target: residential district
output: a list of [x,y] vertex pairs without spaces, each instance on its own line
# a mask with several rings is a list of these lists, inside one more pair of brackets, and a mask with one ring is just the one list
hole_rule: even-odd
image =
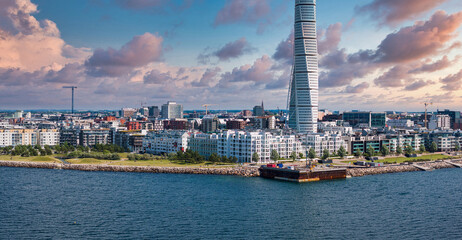
[[273,162],[272,154],[277,153],[279,159],[289,159],[295,156],[300,160],[307,156],[311,148],[319,157],[327,152],[331,155],[337,155],[341,150],[348,154],[360,155],[373,149],[376,154],[385,149],[390,152],[399,152],[406,148],[410,148],[414,151],[458,151],[462,142],[462,120],[459,111],[445,110],[427,114],[423,113],[354,111],[343,112],[319,110],[316,133],[301,133],[288,127],[288,114],[284,111],[265,111],[263,102],[251,110],[235,111],[183,111],[183,106],[175,102],[168,102],[160,107],[154,106],[136,108],[124,108],[119,111],[79,112],[74,114],[55,112],[27,112],[21,111],[0,113],[0,147],[27,145],[53,146],[67,144],[75,146],[91,147],[100,144],[115,144],[132,153],[147,153],[157,155],[165,155],[192,150],[207,159],[212,155],[224,156],[239,163],[262,162]]

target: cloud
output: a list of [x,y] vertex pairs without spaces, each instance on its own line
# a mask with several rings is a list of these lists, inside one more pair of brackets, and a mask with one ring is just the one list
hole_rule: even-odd
[[143,79],[145,84],[160,84],[172,81],[173,80],[174,80],[170,72],[167,72],[161,73],[159,70],[155,69],[146,74]]
[[233,42],[228,43],[223,47],[217,51],[216,51],[214,55],[219,58],[220,61],[226,61],[233,58],[237,58],[245,54],[246,53],[253,51],[253,49],[244,37],[240,39]]
[[361,93],[365,91],[365,90],[369,88],[370,84],[366,82],[363,82],[359,84],[354,86],[348,86],[346,87],[344,92],[347,93]]
[[154,35],[150,33],[146,33],[142,35],[136,36],[129,42],[123,46],[119,51],[111,48],[105,49],[96,49],[93,54],[85,63],[89,74],[93,76],[102,76],[117,77],[128,73],[134,70],[134,68],[143,66],[149,63],[161,60],[163,53],[162,45],[163,39],[162,37]]
[[180,4],[176,4],[172,1],[166,0],[115,0],[115,3],[119,6],[125,9],[144,12],[153,13],[165,13],[169,9],[177,11],[182,10],[189,8],[193,4],[194,0],[186,0],[180,1]]
[[444,78],[440,79],[440,82],[445,85],[441,87],[443,88],[441,89],[448,91],[455,91],[461,89],[462,79],[462,70],[458,72],[459,73],[449,75]]
[[428,64],[423,64],[420,62],[422,58],[432,58],[441,54],[446,54],[459,45],[455,43],[448,47],[448,44],[457,36],[455,33],[462,23],[462,12],[449,15],[442,11],[438,11],[426,22],[417,22],[412,26],[402,28],[396,32],[389,34],[380,44],[376,50],[362,50],[348,54],[345,49],[336,49],[321,57],[319,64],[322,72],[320,74],[320,87],[337,87],[349,85],[354,79],[361,78],[380,70],[387,70],[383,75],[375,79],[374,82],[377,86],[386,87],[401,87],[406,85],[406,83],[414,83],[416,79],[410,75],[427,71],[435,70],[444,68],[447,63],[444,58],[432,65]]
[[293,29],[287,38],[287,39],[280,42],[277,47],[275,52],[272,57],[276,60],[279,61],[283,61],[287,63],[288,64],[292,64],[293,62],[293,58],[294,54],[293,50],[294,46],[293,47],[294,37],[294,33]]
[[206,70],[199,81],[195,82],[192,83],[192,86],[195,87],[210,87],[217,79],[218,75],[221,71],[221,68],[217,67],[213,68],[210,68],[206,69]]
[[0,68],[18,68],[22,70],[33,72],[39,70],[44,67],[55,69],[61,69],[65,64],[75,62],[83,62],[90,54],[88,49],[82,48],[75,48],[66,44],[64,40],[60,38],[60,32],[55,23],[47,19],[39,21],[30,14],[37,13],[37,6],[28,0],[6,0],[0,2]]
[[407,62],[434,55],[444,49],[445,44],[456,37],[455,32],[460,26],[462,23],[462,11],[451,15],[446,14],[444,11],[437,11],[428,21],[424,22],[421,21],[412,26],[401,28],[398,32],[390,34],[384,39],[378,47],[378,49],[374,56],[375,60],[381,62],[393,62],[397,63],[402,62]]
[[413,84],[408,85],[403,89],[409,91],[414,91],[422,88],[428,85],[431,85],[435,83],[434,81],[429,81],[419,80],[412,83]]
[[198,59],[199,63],[204,64],[209,63],[212,56],[217,57],[219,61],[228,61],[232,59],[237,58],[252,52],[256,50],[247,42],[245,36],[235,41],[227,43],[222,47],[212,53],[206,53],[210,48],[206,48],[203,53],[199,54]]
[[342,33],[342,24],[340,23],[336,23],[328,26],[327,30],[322,30],[318,32],[318,53],[322,55],[327,53],[335,49],[337,49],[339,42],[340,44]]
[[447,68],[454,64],[454,63],[458,61],[459,57],[458,57],[452,61],[451,62],[447,56],[444,56],[442,59],[432,63],[424,64],[421,67],[411,70],[410,73],[417,73],[434,72]]
[[259,19],[265,16],[270,12],[270,8],[267,1],[255,0],[227,0],[224,6],[217,14],[214,21],[214,26],[236,23],[240,22],[255,23]]
[[364,13],[369,14],[372,20],[379,21],[379,25],[383,25],[395,26],[398,24],[408,20],[412,20],[433,9],[439,5],[449,0],[375,0],[370,3],[359,7],[356,9],[359,14]]

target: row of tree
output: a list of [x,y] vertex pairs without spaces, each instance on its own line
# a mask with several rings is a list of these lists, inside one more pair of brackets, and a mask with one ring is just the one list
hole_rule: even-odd
[[66,157],[67,158],[71,159],[72,158],[92,158],[104,160],[120,160],[120,155],[116,153],[110,153],[92,152],[88,152],[74,151],[67,154]]
[[192,163],[196,164],[197,163],[201,163],[205,162],[205,158],[202,156],[196,151],[190,150],[192,149],[188,149],[184,152],[183,151],[179,151],[175,154],[176,153],[172,153],[168,155],[169,160],[175,160],[180,161],[186,163]]
[[1,153],[6,155],[19,156],[27,157],[32,156],[41,156],[52,155],[53,153],[52,149],[50,146],[46,145],[43,147],[39,145],[31,146],[33,145],[18,145],[14,147],[11,146],[5,147],[1,149]]

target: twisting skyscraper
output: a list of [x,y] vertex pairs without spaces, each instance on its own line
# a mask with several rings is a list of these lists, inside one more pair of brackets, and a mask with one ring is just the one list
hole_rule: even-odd
[[317,132],[318,104],[318,68],[316,22],[316,0],[295,0],[294,49],[294,60],[289,88],[289,97],[288,101],[289,107],[289,127],[303,133],[312,133]]

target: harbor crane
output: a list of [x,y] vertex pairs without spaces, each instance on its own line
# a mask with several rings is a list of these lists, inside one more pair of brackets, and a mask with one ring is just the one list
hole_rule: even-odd
[[74,89],[78,88],[76,87],[78,86],[64,86],[61,88],[68,88],[72,89],[72,108],[71,113],[74,114]]
[[427,113],[427,106],[429,106],[433,104],[432,102],[425,102],[423,103],[425,107],[425,121],[424,119],[425,124],[425,128],[428,129]]
[[205,107],[205,111],[206,109],[205,115],[209,114],[208,113],[208,107],[211,106],[218,105],[216,104],[203,104],[202,107]]

